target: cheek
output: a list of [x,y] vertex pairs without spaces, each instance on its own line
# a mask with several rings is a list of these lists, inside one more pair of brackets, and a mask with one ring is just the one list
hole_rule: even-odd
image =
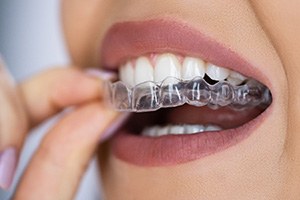
[[287,4],[281,1],[276,1],[276,3],[271,0],[257,0],[252,2],[258,17],[269,35],[271,41],[274,45],[284,67],[285,73],[281,76],[286,76],[288,87],[284,98],[288,98],[288,134],[286,147],[287,157],[293,157],[293,161],[300,157],[300,135],[299,133],[300,125],[299,121],[300,117],[300,67],[299,68],[300,58],[299,50],[300,46],[300,20],[299,22],[300,14],[299,9],[300,5],[300,2],[296,0],[292,0]]
[[94,66],[99,56],[95,55],[97,49],[100,43],[101,36],[105,33],[103,28],[109,8],[108,2],[103,0],[85,1],[67,0],[63,0],[61,8],[62,12],[62,22],[65,38],[70,55],[73,63],[76,65],[85,67],[90,66]]

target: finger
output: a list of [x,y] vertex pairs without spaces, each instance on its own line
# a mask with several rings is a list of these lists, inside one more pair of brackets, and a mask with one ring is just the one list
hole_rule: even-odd
[[34,125],[57,113],[66,107],[76,105],[99,98],[103,92],[103,84],[101,80],[91,76],[77,69],[73,68],[59,68],[46,71],[24,82],[20,85],[20,89],[27,109],[28,115],[32,125]]
[[4,62],[0,59],[0,188],[4,189],[8,189],[11,184],[15,170],[17,162],[18,151],[22,145],[27,128],[27,120],[26,115],[21,102],[13,79],[6,68],[5,69]]
[[91,103],[89,105],[79,108],[65,117],[46,135],[28,167],[16,192],[16,199],[27,200],[40,200],[42,196],[46,200],[60,199],[61,200],[65,199],[67,200],[71,199],[75,193],[81,178],[99,142],[101,135],[108,126],[117,116],[115,112],[105,109],[105,106],[99,103]]

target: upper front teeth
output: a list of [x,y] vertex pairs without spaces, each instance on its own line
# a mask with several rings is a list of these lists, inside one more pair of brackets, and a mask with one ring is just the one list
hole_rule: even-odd
[[[149,81],[160,82],[164,80],[168,77],[173,77],[178,79],[189,80],[195,77],[201,77],[203,78],[205,74],[213,80],[217,81],[221,81],[226,80],[233,85],[239,85],[247,78],[242,75],[238,73],[225,68],[214,65],[210,63],[205,63],[202,59],[190,57],[185,57],[181,63],[179,58],[175,55],[170,53],[166,53],[157,56],[156,59],[150,61],[150,59],[144,56],[136,58],[135,62],[129,61],[121,66],[120,73],[120,80],[132,87],[143,82]],[[170,80],[176,81],[176,79],[170,79]]]
[[154,73],[154,81],[156,82],[160,82],[164,80],[165,78],[169,76],[180,79],[181,77],[181,65],[175,55],[171,54],[163,54],[159,56],[158,57],[156,61]]
[[149,60],[145,57],[140,57],[136,60],[135,77],[134,75],[135,80],[135,84],[137,84],[147,81],[154,81],[154,70]]
[[120,80],[129,85],[132,86],[137,84],[133,76],[136,71],[131,63],[132,62],[128,62],[123,66],[121,67],[120,72]]
[[203,60],[195,58],[190,57],[186,57],[183,62],[182,67],[182,79],[187,80],[189,80],[195,77],[195,76],[204,77],[205,71],[205,64]]

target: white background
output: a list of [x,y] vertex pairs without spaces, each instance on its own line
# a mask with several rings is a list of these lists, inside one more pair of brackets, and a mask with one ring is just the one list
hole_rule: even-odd
[[[34,74],[52,66],[67,64],[69,61],[65,48],[60,23],[60,4],[59,0],[28,0],[24,1],[16,0],[0,0],[0,52],[5,60],[9,69],[15,78],[19,81],[29,77]],[[85,177],[76,199],[79,200],[95,200],[100,198],[100,187],[99,185],[96,162],[92,162],[90,168]],[[21,153],[21,160],[17,172],[16,178],[14,182],[14,187],[16,186],[17,180],[20,176],[32,154],[36,148],[43,135],[55,119],[35,130],[30,134],[25,146],[25,150]],[[0,200],[4,200],[9,199],[14,189],[12,188],[10,192],[5,192],[0,190]]]

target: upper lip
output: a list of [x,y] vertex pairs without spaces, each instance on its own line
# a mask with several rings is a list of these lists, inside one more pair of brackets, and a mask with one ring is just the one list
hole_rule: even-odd
[[101,65],[105,68],[114,70],[119,68],[122,63],[128,59],[151,53],[163,53],[168,52],[197,57],[219,66],[227,68],[253,78],[264,84],[270,89],[271,85],[266,76],[255,66],[250,62],[223,44],[196,29],[188,24],[168,19],[150,19],[152,20],[140,21],[132,21],[116,23],[110,27],[103,40],[101,48]]

